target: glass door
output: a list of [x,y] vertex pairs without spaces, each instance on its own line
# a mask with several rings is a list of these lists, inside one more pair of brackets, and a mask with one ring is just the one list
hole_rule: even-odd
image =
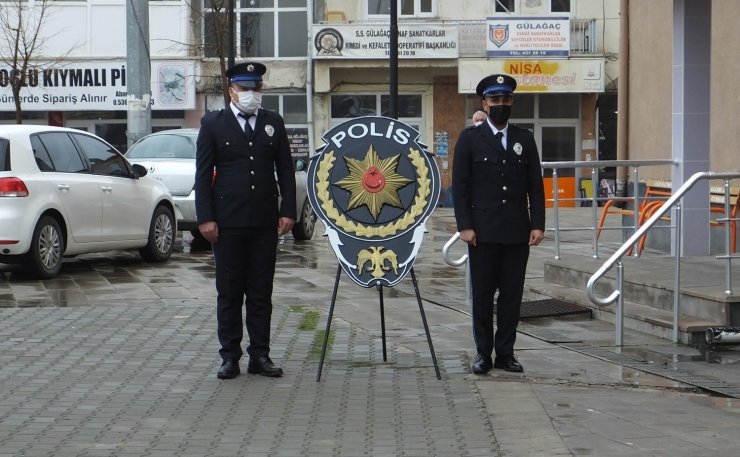
[[[539,125],[536,132],[536,139],[541,152],[542,162],[569,161],[575,161],[580,154],[577,141],[578,135],[578,130],[575,122],[570,125]],[[577,206],[574,199],[579,196],[576,192],[576,177],[575,168],[560,168],[558,174],[557,193],[560,207],[572,207]],[[544,170],[545,193],[548,207],[552,207],[553,193],[552,169]]]

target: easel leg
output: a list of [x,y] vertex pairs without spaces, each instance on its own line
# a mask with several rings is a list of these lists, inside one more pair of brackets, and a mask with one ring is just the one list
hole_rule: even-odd
[[439,380],[441,380],[441,376],[436,357],[430,333],[424,311],[422,301],[419,290],[418,285],[413,267],[410,270],[412,280],[420,311],[421,316],[430,350],[431,355],[435,369],[437,378]]
[[324,338],[323,345],[316,380],[317,382],[320,381],[323,365],[327,348],[333,314],[334,307],[336,302],[336,298],[337,294],[341,271],[341,265],[338,265],[336,276],[327,322]]
[[384,314],[384,304],[383,285],[377,285],[377,287],[379,294],[380,313],[381,321],[382,348],[383,352],[383,358],[384,362],[387,362],[386,338],[386,334]]

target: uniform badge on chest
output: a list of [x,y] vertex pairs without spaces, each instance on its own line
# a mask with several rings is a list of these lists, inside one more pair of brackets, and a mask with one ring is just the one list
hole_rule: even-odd
[[517,143],[514,144],[513,149],[515,153],[519,156],[522,154],[523,149],[521,144],[517,142]]
[[271,137],[273,136],[275,131],[273,126],[272,126],[268,124],[268,125],[265,126],[265,131],[267,135]]

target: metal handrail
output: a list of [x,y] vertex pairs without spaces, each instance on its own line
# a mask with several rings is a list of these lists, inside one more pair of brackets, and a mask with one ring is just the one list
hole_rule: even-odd
[[[621,333],[622,327],[621,323],[623,311],[623,268],[620,260],[634,244],[659,220],[672,208],[676,206],[676,249],[674,253],[676,257],[676,268],[674,276],[674,343],[678,338],[678,304],[680,273],[680,240],[681,236],[680,215],[680,204],[676,205],[699,180],[718,179],[728,180],[740,178],[740,172],[698,172],[693,175],[641,226],[612,255],[589,279],[587,283],[587,295],[594,304],[601,306],[605,306],[615,302],[619,298],[617,314],[617,345],[621,345],[622,341]],[[606,298],[597,297],[594,290],[597,281],[602,278],[617,262],[617,288]],[[729,253],[729,242],[725,249],[728,253],[726,257],[726,293],[731,293],[731,261],[732,257]],[[729,219],[730,188],[726,183],[725,188],[725,210]],[[729,226],[725,229],[729,231]]]
[[470,271],[467,264],[469,256],[467,253],[456,260],[451,259],[450,256],[449,250],[454,243],[460,239],[460,233],[456,232],[444,245],[442,251],[442,258],[449,266],[458,267],[464,265],[466,266],[465,276],[466,286],[466,304],[468,309],[472,309],[472,285]]
[[464,265],[467,261],[468,257],[467,253],[458,259],[454,260],[449,257],[449,250],[452,245],[459,239],[460,233],[456,232],[444,245],[442,251],[442,256],[444,261],[449,265],[454,267],[458,267]]
[[[553,208],[555,220],[554,236],[555,246],[555,258],[560,260],[560,240],[559,213],[558,180],[558,170],[565,168],[591,168],[591,177],[592,195],[591,200],[593,224],[593,236],[592,245],[594,258],[599,258],[598,238],[596,224],[598,217],[598,204],[599,200],[597,188],[598,176],[598,169],[606,167],[632,167],[633,197],[624,197],[624,199],[634,199],[636,209],[639,204],[639,188],[640,184],[639,175],[639,167],[648,166],[677,165],[676,160],[666,159],[649,159],[647,160],[608,160],[574,161],[541,162],[542,169],[552,169],[552,176]],[[637,211],[634,211],[633,220],[633,227],[637,229],[639,216]],[[639,255],[635,248],[635,256]]]

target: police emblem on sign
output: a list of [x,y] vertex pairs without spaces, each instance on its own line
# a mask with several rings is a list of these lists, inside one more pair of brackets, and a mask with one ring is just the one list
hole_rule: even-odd
[[509,36],[509,30],[508,25],[500,24],[494,24],[489,26],[489,38],[493,44],[500,48],[508,40]]
[[359,285],[364,287],[381,286],[392,287],[402,280],[409,271],[420,248],[427,220],[436,206],[439,196],[439,173],[436,164],[424,145],[418,142],[418,131],[402,122],[386,117],[360,117],[340,124],[323,135],[325,144],[311,160],[308,169],[308,197],[315,211],[325,224],[326,234],[343,270]]

